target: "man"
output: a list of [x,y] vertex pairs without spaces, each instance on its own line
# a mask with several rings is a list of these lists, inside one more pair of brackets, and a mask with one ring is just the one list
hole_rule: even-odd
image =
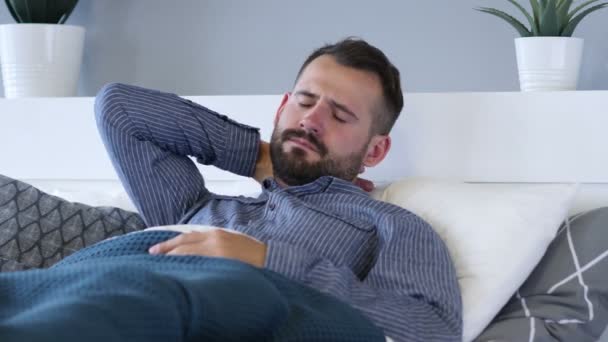
[[[241,234],[220,229],[203,232],[185,233],[149,248],[151,254],[211,256],[229,258],[272,270],[343,300],[364,313],[389,336],[397,340],[461,340],[462,311],[457,280],[446,246],[428,224],[408,211],[373,199],[354,182],[365,167],[373,167],[383,160],[391,147],[389,133],[403,105],[398,71],[380,50],[361,40],[347,39],[316,50],[305,62],[299,72],[292,92],[286,93],[276,113],[270,144],[262,143],[257,129],[237,123],[202,106],[172,94],[121,84],[107,84],[98,94],[95,107],[99,130],[110,157],[128,193],[148,226],[182,224],[201,224],[228,228]],[[203,178],[188,156],[195,156],[199,162],[262,181],[263,193],[257,198],[217,196],[206,189]]]

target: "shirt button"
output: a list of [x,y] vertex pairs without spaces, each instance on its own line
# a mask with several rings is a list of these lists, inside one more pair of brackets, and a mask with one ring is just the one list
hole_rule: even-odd
[[274,203],[270,203],[269,205],[269,209],[272,210],[273,210],[277,207],[276,206]]

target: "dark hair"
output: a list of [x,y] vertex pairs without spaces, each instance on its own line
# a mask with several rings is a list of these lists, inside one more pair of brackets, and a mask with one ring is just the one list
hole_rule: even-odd
[[341,65],[374,73],[379,76],[382,88],[384,100],[384,110],[379,119],[374,121],[370,134],[388,134],[396,121],[403,107],[403,96],[400,83],[400,75],[398,69],[393,65],[382,51],[361,39],[353,37],[349,37],[334,44],[328,44],[315,50],[305,61],[301,67],[297,75],[296,82],[300,77],[305,68],[315,59],[323,55],[329,55],[335,58],[336,62]]

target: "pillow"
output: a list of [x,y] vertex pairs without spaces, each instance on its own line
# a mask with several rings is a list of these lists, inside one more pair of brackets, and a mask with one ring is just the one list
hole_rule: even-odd
[[54,189],[48,192],[51,195],[68,201],[82,203],[93,207],[106,206],[110,206],[133,212],[137,211],[135,206],[127,194],[125,190],[108,190],[104,191],[96,190],[82,190]]
[[567,213],[576,189],[576,185],[562,184],[471,184],[458,182],[426,179],[409,179],[389,185],[379,199],[402,207],[416,214],[428,222],[442,238],[446,244],[455,265],[462,296],[463,308],[463,339],[469,342],[482,331],[523,282],[541,258]]
[[[76,184],[76,186],[70,186],[62,184],[54,185],[45,184],[43,185],[34,185],[51,195],[65,199],[69,201],[83,203],[92,206],[110,206],[133,212],[138,211],[122,186],[118,181],[111,185],[104,184],[102,189],[99,185],[87,184]],[[261,185],[252,179],[244,179],[246,180],[224,181],[205,181],[205,184],[209,191],[220,195],[237,196],[257,197],[262,193]]]
[[14,271],[33,268],[49,267],[66,256],[83,247],[91,245],[106,238],[142,229],[146,226],[140,216],[136,213],[113,207],[96,207],[78,203],[73,203],[58,197],[52,196],[28,184],[0,175],[0,271]]
[[608,323],[608,283],[606,275],[608,274],[608,207],[603,207],[570,217],[560,228],[556,237],[550,245],[540,262],[517,292],[502,309],[492,322],[476,340],[481,341],[503,340],[518,341],[596,341],[600,338]]

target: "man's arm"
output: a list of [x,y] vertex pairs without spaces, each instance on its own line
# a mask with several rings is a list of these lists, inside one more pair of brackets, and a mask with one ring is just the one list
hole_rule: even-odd
[[124,84],[112,83],[103,87],[96,97],[95,110],[99,132],[113,164],[127,192],[148,226],[175,224],[195,205],[209,195],[199,171],[188,156],[196,157],[199,162],[217,167],[244,176],[253,176],[258,155],[260,138],[258,129],[237,123],[204,107],[176,95]]
[[426,222],[413,215],[407,216],[401,215],[387,217],[383,225],[378,231],[381,249],[374,266],[363,280],[359,279],[348,267],[336,265],[330,261],[308,251],[282,242],[268,241],[266,248],[265,267],[324,292],[332,295],[352,305],[364,313],[390,337],[397,341],[462,341],[462,308],[459,288],[454,267],[445,244]]

